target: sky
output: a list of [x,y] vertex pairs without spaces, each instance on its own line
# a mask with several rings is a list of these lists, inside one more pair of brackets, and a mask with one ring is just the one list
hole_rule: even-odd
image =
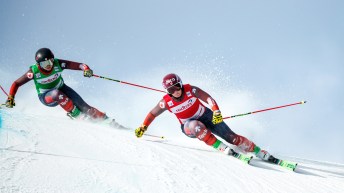
[[[342,120],[344,107],[344,77],[343,55],[344,49],[344,16],[342,9],[344,5],[343,1],[309,1],[274,1],[270,0],[256,1],[193,1],[160,1],[156,0],[138,1],[92,1],[72,2],[64,0],[58,1],[27,1],[21,0],[7,1],[1,0],[0,8],[0,85],[8,91],[13,81],[26,72],[30,65],[34,63],[34,54],[40,47],[49,47],[58,58],[87,63],[96,74],[115,79],[161,89],[161,81],[163,76],[169,73],[177,73],[184,82],[200,87],[211,95],[217,101],[224,116],[228,116],[306,100],[307,104],[241,117],[226,121],[233,131],[246,136],[271,152],[298,157],[344,163],[344,152],[340,150],[343,145],[344,125]],[[66,84],[75,89],[87,102],[114,117],[120,122],[133,128],[140,125],[148,112],[163,97],[160,93],[97,78],[88,79],[83,77],[81,72],[65,70],[63,74]],[[58,113],[65,116],[61,108],[52,109],[41,105],[37,98],[33,84],[31,82],[20,88],[16,96],[16,105],[13,111],[24,111],[43,114]],[[149,129],[153,132],[165,135],[184,137],[174,116],[166,112],[154,121]],[[0,100],[6,101],[6,96],[2,93]]]

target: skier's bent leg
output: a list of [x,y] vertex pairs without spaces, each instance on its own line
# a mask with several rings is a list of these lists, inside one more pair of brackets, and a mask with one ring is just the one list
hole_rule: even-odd
[[50,97],[60,105],[64,110],[68,112],[71,117],[76,118],[81,114],[80,109],[75,106],[73,102],[66,94],[59,90],[55,89],[55,90],[50,91],[46,97]]
[[220,123],[215,125],[210,121],[212,117],[210,111],[208,111],[203,120],[206,124],[207,126],[213,133],[222,138],[229,143],[235,145],[243,151],[246,152],[250,152],[255,153],[256,156],[264,160],[267,160],[270,156],[270,155],[267,151],[259,149],[261,148],[256,145],[256,144],[245,137],[237,134],[233,132],[225,122]]
[[214,125],[210,125],[214,133],[228,142],[229,143],[238,146],[242,151],[247,152],[254,152],[255,150],[256,145],[251,141],[244,137],[235,133],[230,129],[226,123],[222,122],[222,123]]
[[213,147],[221,151],[226,151],[224,150],[228,147],[226,145],[219,140],[213,135],[209,129],[207,129],[203,123],[199,121],[195,120],[188,120],[183,126],[183,131],[188,137],[195,138],[197,137],[199,140],[203,141],[208,145]]
[[64,92],[68,96],[69,96],[77,107],[84,113],[94,120],[101,120],[109,118],[104,113],[93,107],[87,104],[81,97],[78,93],[77,93],[71,88],[65,84],[60,90]]
[[68,96],[67,96],[62,92],[56,89],[51,89],[53,90],[50,90],[45,93],[40,94],[39,97],[40,101],[45,105],[50,107],[54,107],[58,105],[59,105],[66,111],[74,118],[78,117],[80,114],[80,110],[76,107]]
[[270,156],[270,155],[267,151],[262,149],[253,142],[242,136],[235,134],[235,135],[233,139],[233,144],[237,146],[242,150],[245,152],[250,152],[254,153],[257,157],[262,159],[264,160],[268,160]]

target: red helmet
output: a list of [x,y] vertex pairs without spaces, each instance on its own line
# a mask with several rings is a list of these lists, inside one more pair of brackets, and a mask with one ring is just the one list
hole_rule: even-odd
[[167,92],[167,93],[172,94],[175,92],[173,91],[180,90],[182,87],[182,81],[179,76],[173,73],[169,74],[167,74],[163,79],[162,84],[164,88]]

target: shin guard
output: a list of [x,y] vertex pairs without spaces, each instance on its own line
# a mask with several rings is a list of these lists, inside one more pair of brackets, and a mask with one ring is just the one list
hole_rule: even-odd
[[211,132],[211,131],[205,128],[201,128],[196,134],[196,136],[199,140],[203,141],[208,145],[213,146],[214,144],[217,140],[217,139]]
[[251,141],[244,137],[239,135],[236,135],[233,141],[233,144],[239,147],[242,151],[247,152],[253,152],[255,148],[256,145]]
[[71,99],[66,96],[67,95],[61,94],[58,97],[58,103],[65,111],[70,112],[74,109],[74,105]]
[[107,118],[106,114],[100,111],[95,108],[91,107],[87,112],[86,114],[92,119],[95,120],[101,119],[105,119]]

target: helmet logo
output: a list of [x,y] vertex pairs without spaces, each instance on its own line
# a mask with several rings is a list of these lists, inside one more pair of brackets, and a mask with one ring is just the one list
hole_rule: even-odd
[[173,85],[174,81],[175,83],[175,78],[170,78],[172,79],[167,79],[165,82],[166,85],[171,84],[169,85]]
[[[182,86],[182,82],[178,75],[171,73],[173,74],[169,74],[164,77],[162,81],[162,84],[165,89],[167,89],[172,88],[170,87],[177,85],[178,88],[179,87],[181,88]],[[177,84],[181,85],[179,86]],[[167,92],[169,92],[168,90]]]

